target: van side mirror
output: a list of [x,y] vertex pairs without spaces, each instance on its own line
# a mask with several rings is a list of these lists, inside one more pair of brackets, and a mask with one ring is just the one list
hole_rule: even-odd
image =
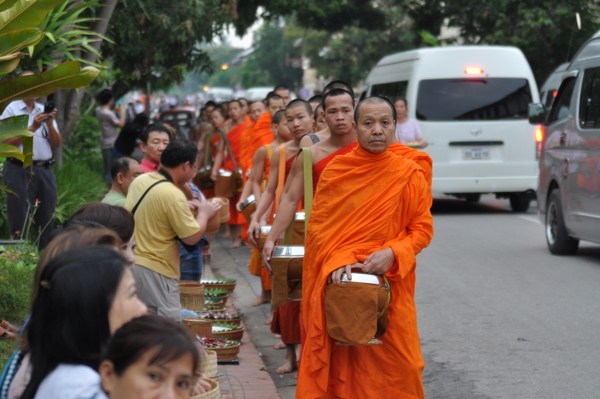
[[543,124],[545,121],[545,106],[541,103],[530,103],[528,109],[528,120],[530,124]]

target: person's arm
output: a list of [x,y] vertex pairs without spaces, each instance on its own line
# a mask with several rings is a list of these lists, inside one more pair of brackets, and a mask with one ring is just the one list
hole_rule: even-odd
[[120,112],[120,116],[118,120],[117,121],[116,126],[122,128],[125,126],[126,120],[126,115],[125,108],[123,105],[119,105],[115,108]]
[[271,206],[275,199],[275,196],[278,184],[279,166],[279,147],[273,150],[271,159],[272,159],[268,182],[266,187],[260,198],[260,200],[257,204],[257,208],[252,218],[248,231],[248,236],[251,243],[256,245],[256,240],[260,233],[260,227],[265,224],[265,216],[268,216],[267,212],[271,209]]
[[236,208],[238,212],[242,212],[241,206],[244,201],[250,196],[252,192],[251,188],[252,188],[248,181],[243,187],[242,192],[241,192],[239,201],[236,204]]
[[186,237],[180,237],[181,241],[188,245],[194,245],[199,242],[204,235],[206,230],[208,220],[218,212],[222,205],[209,201],[205,201],[197,205],[198,213],[195,219],[198,224],[200,228],[198,232],[190,236]]
[[223,152],[225,147],[224,142],[222,137],[220,137],[217,146],[217,154],[216,154],[211,173],[211,179],[215,180],[216,181],[218,174],[219,171],[223,162]]
[[198,164],[203,166],[205,162],[205,148],[206,132],[203,132],[197,142],[198,156]]
[[47,117],[44,122],[48,131],[48,141],[52,147],[58,147],[61,143],[62,139],[56,127],[55,117],[57,113],[57,109],[54,109],[51,113],[47,114],[41,113],[37,115],[46,115]]
[[265,166],[265,160],[267,156],[266,148],[262,145],[255,153],[253,157],[253,165],[251,169],[251,173],[247,182],[251,189],[252,194],[254,195],[256,199],[257,204],[262,195],[261,184],[264,176]]
[[275,245],[275,241],[282,235],[293,220],[300,201],[303,197],[304,193],[304,179],[303,156],[301,152],[294,161],[286,186],[288,186],[288,190],[282,194],[279,206],[277,210],[277,214],[263,248],[263,260],[268,271],[272,270],[268,262],[271,258],[272,253]]

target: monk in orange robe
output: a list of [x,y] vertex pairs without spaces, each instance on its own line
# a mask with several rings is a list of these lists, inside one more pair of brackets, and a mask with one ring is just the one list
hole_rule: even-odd
[[[242,197],[238,203],[238,208],[241,212],[241,204],[252,192],[255,197],[255,203],[259,202],[262,190],[262,183],[269,177],[272,154],[275,148],[289,141],[293,138],[288,129],[284,110],[280,110],[275,113],[273,120],[272,129],[277,141],[262,147],[257,150],[253,157],[253,164],[248,181],[244,187]],[[259,250],[253,246],[249,266],[249,270],[251,274],[261,277],[262,290],[260,296],[250,305],[255,306],[271,301],[271,283],[269,273],[262,265],[262,257]]]
[[284,102],[282,98],[277,95],[271,95],[266,100],[267,112],[263,113],[258,119],[251,130],[248,130],[242,137],[240,144],[241,149],[240,154],[240,165],[244,174],[248,172],[252,166],[252,158],[254,154],[261,146],[270,144],[275,140],[271,130],[272,120],[272,116],[278,111],[284,109]]
[[[240,138],[242,134],[248,125],[245,121],[245,116],[242,112],[240,101],[234,100],[228,103],[228,111],[231,118],[233,128],[226,134],[227,143],[221,138],[212,171],[216,178],[216,173],[222,168],[229,171],[234,171],[239,168]],[[228,222],[232,243],[230,248],[236,248],[241,246],[241,227],[245,222],[242,214],[237,210],[236,205],[239,199],[239,194],[237,194],[229,200],[230,214],[230,218]]]
[[[329,163],[320,178],[309,223],[304,261],[302,318],[306,332],[296,394],[296,398],[374,398],[383,396],[393,398],[425,398],[422,383],[423,360],[421,355],[414,298],[416,255],[428,244],[433,234],[432,219],[429,209],[429,188],[422,169],[414,162],[388,151],[394,132],[393,106],[387,100],[373,97],[363,100],[357,107],[357,132],[359,147],[348,154],[337,157]],[[325,287],[329,283],[338,284],[344,272],[351,278],[351,270],[358,268],[365,273],[388,276],[391,292],[387,329],[380,346],[338,346],[328,334],[324,306]],[[424,238],[415,240],[415,236]]]

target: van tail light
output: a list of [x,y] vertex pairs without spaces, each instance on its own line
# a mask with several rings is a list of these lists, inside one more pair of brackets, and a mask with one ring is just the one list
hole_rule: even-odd
[[464,70],[465,74],[472,75],[480,75],[484,73],[483,69],[477,66],[469,66]]
[[541,154],[543,141],[544,139],[545,134],[545,130],[543,125],[537,125],[535,129],[534,136],[536,144],[536,159],[539,159]]

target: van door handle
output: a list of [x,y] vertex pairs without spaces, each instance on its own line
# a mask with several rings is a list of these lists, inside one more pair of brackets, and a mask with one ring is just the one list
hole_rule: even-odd
[[565,180],[569,179],[568,178],[569,163],[568,159],[565,159],[564,167],[563,172],[564,181]]
[[559,145],[564,146],[566,144],[566,140],[567,132],[565,131],[563,131],[560,136],[559,143]]

